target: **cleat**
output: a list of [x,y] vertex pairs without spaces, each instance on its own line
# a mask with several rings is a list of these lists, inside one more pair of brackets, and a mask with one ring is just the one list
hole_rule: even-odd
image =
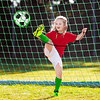
[[54,97],[58,97],[58,92],[54,92]]
[[33,34],[35,37],[39,37],[42,33],[44,29],[44,24],[43,26],[42,24],[38,26],[36,30]]

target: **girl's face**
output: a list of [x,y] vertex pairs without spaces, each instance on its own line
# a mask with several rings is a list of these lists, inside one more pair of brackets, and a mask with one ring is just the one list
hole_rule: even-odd
[[63,33],[64,29],[64,25],[65,27],[63,20],[61,19],[57,19],[55,23],[55,26],[58,32]]

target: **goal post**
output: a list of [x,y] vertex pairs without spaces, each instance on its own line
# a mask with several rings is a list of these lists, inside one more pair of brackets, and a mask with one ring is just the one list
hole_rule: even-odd
[[[100,87],[100,1],[98,0],[1,0],[0,3],[0,84],[31,84],[54,85],[55,73],[53,66],[48,60],[45,56],[43,52],[44,47],[44,43],[39,41],[37,38],[32,35],[32,34],[35,30],[40,24],[43,24],[45,28],[45,33],[48,33],[50,30],[53,18],[54,18],[59,15],[65,16],[68,20],[68,29],[67,31],[76,35],[80,34],[83,28],[88,28],[88,30],[84,38],[76,43],[72,43],[72,45],[68,44],[65,49],[62,59],[63,63],[63,72],[62,85],[73,86],[83,86]],[[30,15],[31,20],[28,26],[23,28],[15,24],[17,23],[13,23],[14,21],[12,17],[15,12],[20,11],[18,10],[24,11],[22,10],[27,11]]]

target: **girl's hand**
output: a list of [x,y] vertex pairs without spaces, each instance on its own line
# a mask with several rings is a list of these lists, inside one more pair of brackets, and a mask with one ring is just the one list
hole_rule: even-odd
[[83,34],[85,34],[87,30],[87,28],[83,28],[82,31]]
[[87,28],[83,28],[81,33],[80,33],[76,39],[77,40],[81,40],[84,36],[87,30]]

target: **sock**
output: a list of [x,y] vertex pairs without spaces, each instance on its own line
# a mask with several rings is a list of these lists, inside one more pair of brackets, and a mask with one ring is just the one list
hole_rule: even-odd
[[43,43],[48,43],[49,39],[48,37],[43,34],[42,33],[39,37],[41,41],[45,42]]
[[62,79],[60,79],[56,77],[55,80],[55,88],[54,92],[58,91],[57,92],[59,91],[59,88],[61,84]]

